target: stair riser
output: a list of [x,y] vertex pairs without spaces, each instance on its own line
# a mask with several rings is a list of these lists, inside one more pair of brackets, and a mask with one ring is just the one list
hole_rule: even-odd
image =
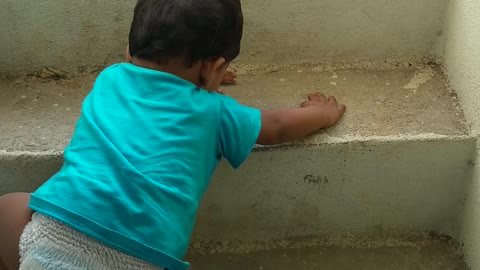
[[[328,1],[306,0],[297,1],[283,0],[270,1],[242,0],[245,17],[245,31],[242,55],[238,62],[252,64],[287,63],[371,58],[375,59],[396,58],[417,58],[427,56],[437,57],[441,56],[443,45],[442,26],[447,0],[410,0],[385,2],[381,0],[358,1],[348,0]],[[84,65],[103,65],[120,61],[123,57],[135,1],[78,1],[59,4],[58,0],[30,1],[20,1],[8,0],[0,2],[0,36],[5,37],[0,44],[0,72],[29,72],[45,66],[54,66],[67,70]]]
[[59,170],[62,167],[63,159],[60,154],[46,154],[24,153],[17,154],[7,153],[0,153],[0,195],[13,192],[32,192]]
[[[361,142],[257,151],[253,153],[241,170],[233,171],[225,162],[220,165],[199,211],[195,240],[204,241],[222,241],[237,240],[252,241],[344,232],[367,233],[380,228],[389,228],[397,230],[433,230],[455,236],[457,232],[457,221],[471,170],[471,161],[475,144],[472,138],[459,140],[415,141],[382,143],[374,142]],[[62,159],[60,155],[13,155],[3,154],[0,159],[0,179],[2,183],[0,194],[17,191],[33,191],[61,167]]]
[[382,228],[398,230],[435,231],[455,236],[457,232],[457,221],[464,198],[466,182],[469,178],[474,140],[460,140],[421,141],[380,143],[376,142],[323,145],[318,147],[289,149],[254,153],[241,170],[236,172],[228,168],[227,164],[221,165],[203,203],[199,215],[195,241],[228,241],[232,240],[255,241],[345,232],[366,233]]

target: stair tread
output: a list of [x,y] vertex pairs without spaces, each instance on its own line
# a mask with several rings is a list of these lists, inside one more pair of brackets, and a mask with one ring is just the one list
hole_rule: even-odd
[[[313,68],[300,67],[290,70],[248,73],[240,75],[239,84],[224,87],[227,94],[247,105],[262,108],[272,108],[286,106],[297,106],[308,93],[316,91],[335,96],[347,106],[348,110],[343,120],[335,127],[325,131],[321,135],[313,136],[310,140],[323,136],[338,138],[381,136],[388,136],[432,134],[451,136],[469,135],[463,114],[457,103],[455,95],[449,92],[441,71],[438,67],[388,69],[384,70],[358,69],[347,69],[331,71],[317,71]],[[97,74],[93,73],[85,73],[66,80],[50,81],[29,77],[0,79],[0,117],[1,121],[0,150],[11,151],[61,151],[68,142],[80,111],[81,102],[90,89]]]
[[409,269],[428,270],[432,269],[445,270],[463,270],[468,269],[465,264],[461,255],[453,251],[445,244],[440,244],[423,247],[391,247],[369,248],[327,247],[314,247],[294,249],[277,249],[241,254],[215,254],[211,255],[191,254],[188,259],[192,265],[192,269],[200,270],[205,269],[218,269],[241,270],[246,269],[277,270],[298,269],[347,270],[352,269],[363,270],[392,270]]

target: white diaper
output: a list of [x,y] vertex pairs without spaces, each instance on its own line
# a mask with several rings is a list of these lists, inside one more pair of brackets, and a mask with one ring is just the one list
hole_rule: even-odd
[[163,269],[143,261],[106,246],[94,239],[74,230],[66,225],[48,217],[34,212],[31,223],[30,221],[25,228],[20,240],[20,270],[44,270],[48,269],[83,270],[89,269],[96,270],[130,270],[138,269],[159,270]]

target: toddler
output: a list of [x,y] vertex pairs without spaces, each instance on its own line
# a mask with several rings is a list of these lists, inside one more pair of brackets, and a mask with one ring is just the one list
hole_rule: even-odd
[[[299,108],[262,110],[241,105],[232,98],[217,93],[228,66],[239,54],[243,28],[243,16],[239,0],[139,0],[135,8],[129,38],[129,63],[116,64],[105,69],[98,77],[92,90],[86,98],[70,144],[64,151],[64,164],[60,171],[32,194],[11,194],[0,198],[0,235],[5,238],[0,251],[3,267],[11,269],[18,267],[18,258],[16,254],[20,254],[20,269],[159,269],[182,270],[190,267],[184,260],[200,201],[220,160],[224,158],[235,168],[239,167],[250,154],[255,144],[268,145],[279,144],[303,138],[323,128],[330,127],[340,119],[346,109],[334,99],[318,93],[310,94]],[[20,232],[19,251],[16,245]]]

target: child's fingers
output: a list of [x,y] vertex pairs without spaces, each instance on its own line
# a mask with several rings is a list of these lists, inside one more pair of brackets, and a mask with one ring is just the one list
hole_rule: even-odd
[[326,99],[325,95],[321,94],[323,93],[316,92],[318,93],[312,93],[308,95],[308,99],[312,101],[321,101],[325,99]]
[[329,96],[327,100],[330,102],[332,102],[336,104],[337,104],[337,101],[335,97],[333,96]]
[[237,81],[237,76],[234,72],[230,71],[226,71],[223,77],[222,82],[224,84],[229,84],[236,83]]

